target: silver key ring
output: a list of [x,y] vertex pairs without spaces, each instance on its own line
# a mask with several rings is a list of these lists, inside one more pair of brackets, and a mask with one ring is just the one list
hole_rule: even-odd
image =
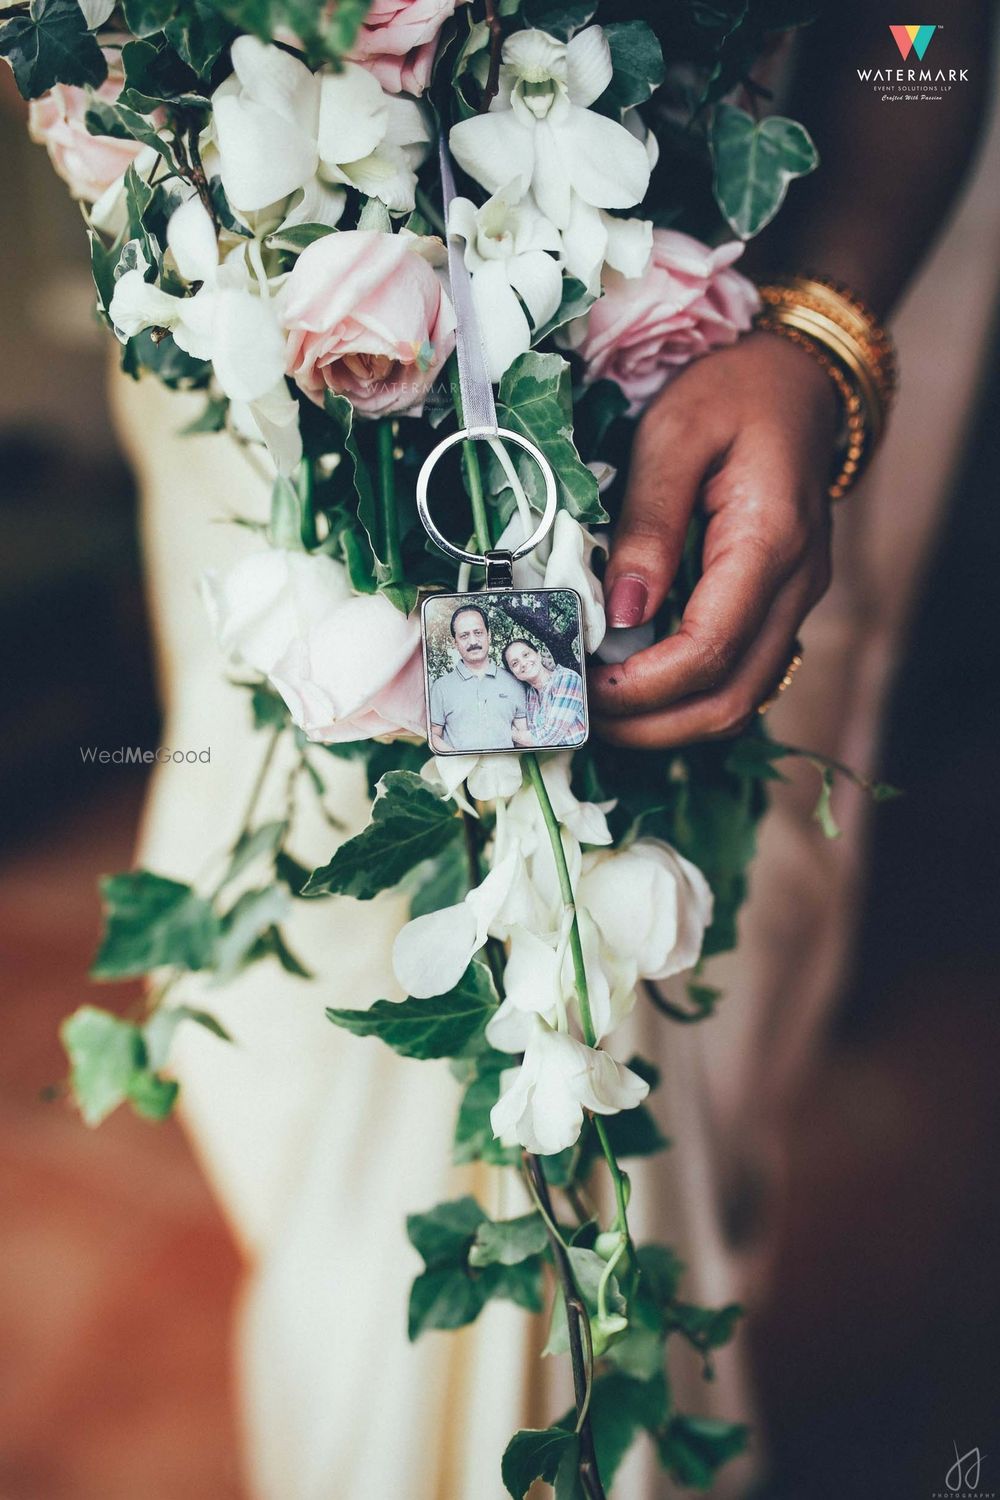
[[441,440],[424,461],[416,482],[416,498],[418,513],[425,528],[438,547],[448,555],[462,562],[486,567],[488,560],[485,555],[467,551],[455,545],[442,534],[429,514],[428,487],[432,471],[445,452],[462,441],[495,437],[518,446],[532,457],[541,471],[545,486],[545,502],[543,514],[536,530],[511,553],[511,560],[515,561],[527,555],[543,540],[553,525],[557,508],[557,490],[555,476],[549,461],[532,441],[509,429],[488,430],[463,428]]

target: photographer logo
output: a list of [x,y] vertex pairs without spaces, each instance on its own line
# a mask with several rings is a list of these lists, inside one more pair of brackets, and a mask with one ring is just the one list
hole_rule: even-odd
[[992,1490],[984,1491],[979,1488],[983,1464],[986,1457],[976,1445],[960,1455],[957,1443],[953,1441],[954,1459],[944,1477],[944,1489],[933,1493],[931,1500],[996,1500],[996,1492]]

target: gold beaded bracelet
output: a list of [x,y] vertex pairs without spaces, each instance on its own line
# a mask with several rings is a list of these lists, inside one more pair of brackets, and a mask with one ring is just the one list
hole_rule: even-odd
[[884,431],[897,385],[895,351],[885,328],[866,304],[845,286],[817,277],[797,276],[759,286],[762,305],[755,327],[776,333],[803,348],[819,362],[835,384],[843,407],[844,427],[835,474],[829,489],[831,499],[841,499],[860,477]]

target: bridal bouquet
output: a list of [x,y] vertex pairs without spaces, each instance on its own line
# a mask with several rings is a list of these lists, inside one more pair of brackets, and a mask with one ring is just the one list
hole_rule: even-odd
[[[371,824],[314,870],[296,860],[290,819],[262,820],[256,796],[219,879],[208,887],[135,870],[105,880],[106,930],[93,972],[99,980],[151,975],[147,1008],[131,1020],[86,1005],[64,1024],[74,1097],[91,1125],[126,1100],[146,1117],[166,1116],[178,1091],[166,1064],[177,1025],[221,1026],[177,997],[187,973],[226,979],[261,961],[310,979],[281,931],[292,903],[408,891],[411,913],[392,954],[402,996],[329,1012],[330,1022],[415,1059],[448,1059],[459,1095],[453,1159],[489,1163],[521,1177],[524,1213],[496,1221],[471,1196],[429,1207],[406,1227],[425,1264],[410,1295],[409,1337],[470,1323],[493,1297],[550,1317],[547,1353],[571,1355],[575,1407],[511,1438],[502,1482],[518,1498],[540,1477],[563,1499],[604,1495],[630,1442],[645,1431],[677,1481],[703,1490],[747,1438],[743,1428],[677,1411],[664,1374],[668,1339],[687,1340],[705,1359],[730,1338],[740,1309],[696,1307],[681,1297],[683,1268],[669,1248],[632,1239],[626,1162],[667,1146],[645,1102],[658,1077],[646,1060],[616,1056],[614,1033],[643,995],[679,1024],[707,1017],[720,997],[698,977],[702,958],[732,946],[766,783],[783,753],[760,732],[658,755],[613,751],[592,740],[572,752],[430,755],[417,602],[435,591],[467,592],[471,574],[429,544],[413,503],[416,472],[439,438],[462,424],[445,236],[461,247],[502,426],[534,443],[555,472],[559,510],[549,539],[514,567],[513,585],[530,616],[533,591],[564,588],[580,595],[585,652],[617,662],[674,628],[699,571],[698,525],[667,606],[655,623],[634,631],[607,631],[600,577],[636,417],[673,375],[750,328],[758,295],[736,267],[745,242],[777,213],[790,181],[817,164],[807,132],[790,119],[757,119],[753,63],[813,9],[805,0],[680,0],[654,7],[658,33],[629,5],[567,0],[16,0],[3,6],[0,48],[30,106],[30,128],[83,208],[100,318],[119,342],[125,371],[205,396],[192,432],[224,431],[274,477],[270,518],[254,554],[203,584],[209,614],[247,692],[248,721],[265,741],[259,791],[280,738],[293,739],[299,772],[322,796],[326,756],[357,760],[373,797]],[[543,499],[537,467],[495,442],[464,444],[461,477],[434,502],[439,526],[477,551],[514,550],[536,526]],[[445,225],[436,143],[445,134],[460,184]],[[819,812],[831,833],[829,767]],[[534,654],[549,645],[540,629],[522,642]],[[672,978],[683,990],[668,1000],[654,986]]]

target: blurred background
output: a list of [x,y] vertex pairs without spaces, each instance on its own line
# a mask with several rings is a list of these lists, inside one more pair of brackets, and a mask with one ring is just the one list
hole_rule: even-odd
[[[0,604],[5,686],[0,705],[0,913],[4,1005],[0,1078],[0,1500],[224,1500],[241,1495],[231,1389],[230,1320],[240,1268],[233,1245],[177,1124],[150,1126],[121,1110],[95,1134],[83,1127],[54,1087],[65,1071],[56,1032],[61,1018],[95,992],[85,977],[98,934],[97,876],[129,865],[144,792],[141,771],[83,763],[79,746],[159,743],[154,673],[143,599],[133,485],[114,444],[103,393],[109,344],[90,317],[91,290],[79,213],[14,114],[0,114],[8,209],[18,227],[0,240]],[[978,1494],[1000,1493],[1000,1011],[997,1003],[1000,893],[1000,737],[997,732],[1000,425],[997,308],[985,306],[990,351],[895,691],[877,774],[907,792],[875,816],[868,893],[856,958],[823,1059],[803,1082],[789,1142],[792,1162],[776,1296],[750,1330],[776,1473],[766,1500],[922,1499],[943,1492],[953,1457],[977,1446],[985,1456]],[[133,998],[127,989],[97,997],[106,1005]]]

